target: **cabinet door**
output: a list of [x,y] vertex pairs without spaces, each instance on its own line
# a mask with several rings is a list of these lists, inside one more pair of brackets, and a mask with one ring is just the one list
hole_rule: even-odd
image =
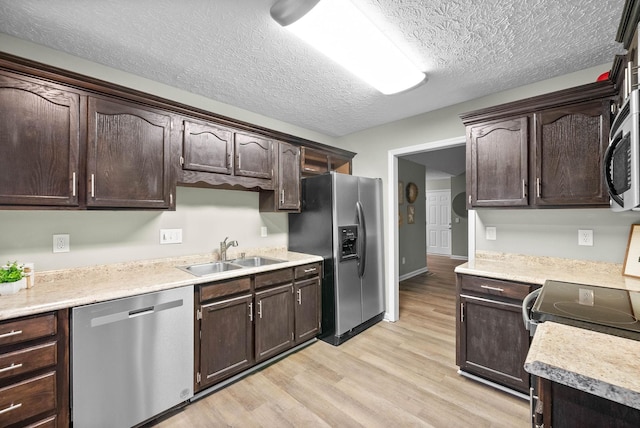
[[468,158],[470,173],[467,178],[468,193],[471,197],[470,206],[528,206],[527,190],[528,186],[528,121],[526,117],[514,119],[506,120],[471,126],[467,129]]
[[288,349],[294,344],[294,319],[293,296],[293,284],[287,284],[256,293],[255,298],[256,302],[255,329],[255,350],[256,362],[263,361]]
[[534,115],[535,128],[535,150],[532,151],[535,165],[535,188],[533,200],[536,205],[609,205],[609,199],[601,171],[604,153],[608,144],[609,120],[609,100],[604,100],[543,111]]
[[315,277],[295,284],[295,336],[296,344],[314,338],[320,331],[320,277]]
[[190,121],[185,120],[183,123],[184,134],[183,139],[183,156],[184,158],[183,169],[192,171],[211,172],[221,174],[231,174],[232,170],[233,132],[229,129],[219,127],[209,123]]
[[167,208],[171,205],[170,172],[170,117],[142,107],[99,98],[89,98],[88,113],[88,138],[87,159],[88,189],[87,206],[96,207]]
[[287,143],[279,142],[278,165],[278,209],[283,210],[299,210],[300,206],[300,148]]
[[268,179],[273,179],[272,162],[272,145],[271,141],[248,134],[235,133],[235,166],[234,171],[235,175],[239,176]]
[[251,294],[207,304],[201,307],[202,314],[200,334],[200,379],[199,390],[241,371],[251,366],[253,362],[252,306],[253,298]]
[[77,182],[79,171],[79,156],[80,100],[79,95],[36,80],[20,78],[10,73],[1,72],[0,77],[0,197],[0,204],[15,205],[78,206]]
[[517,390],[524,393],[528,393],[529,385],[529,375],[524,369],[524,363],[529,347],[529,332],[524,328],[520,304],[496,301],[488,299],[466,295],[460,295],[459,326],[459,342],[457,362],[462,370],[481,376]]

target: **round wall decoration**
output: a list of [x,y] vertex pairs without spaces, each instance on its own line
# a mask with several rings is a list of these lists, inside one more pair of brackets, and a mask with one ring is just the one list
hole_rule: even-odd
[[413,203],[417,199],[418,193],[418,188],[416,184],[412,182],[411,182],[407,185],[406,190],[406,196],[408,203]]

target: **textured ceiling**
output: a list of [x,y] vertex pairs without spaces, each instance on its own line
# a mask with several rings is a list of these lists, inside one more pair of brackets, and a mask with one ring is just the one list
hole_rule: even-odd
[[394,95],[382,95],[321,56],[288,33],[270,18],[269,9],[275,0],[46,0],[0,0],[0,32],[62,51],[331,136],[339,136],[507,89],[613,61],[620,48],[614,40],[624,0],[590,0],[353,0],[428,76],[428,83],[407,92]]

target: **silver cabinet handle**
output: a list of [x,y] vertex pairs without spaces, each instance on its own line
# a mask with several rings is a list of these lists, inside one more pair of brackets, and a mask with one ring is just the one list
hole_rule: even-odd
[[237,164],[239,171],[241,168],[241,153],[238,153],[237,160],[238,158],[238,166]]
[[260,319],[262,319],[262,301],[259,301],[258,304],[258,314]]
[[17,369],[22,367],[24,365],[21,363],[17,364],[13,363],[11,365],[0,369],[0,373],[2,373]]
[[22,403],[17,403],[19,404],[12,404],[8,407],[4,409],[0,410],[0,415],[11,411],[20,408],[22,405]]
[[285,191],[283,188],[281,191],[281,198],[280,203],[283,204],[284,204],[285,198]]
[[539,177],[537,178],[536,179],[536,187],[537,197],[540,198],[541,196],[541,181]]
[[488,290],[503,292],[505,290],[502,288],[489,286],[487,285],[481,285],[481,288]]
[[522,183],[522,197],[525,198],[527,197],[526,190],[526,182],[523,178]]
[[306,273],[314,272],[318,269],[314,268],[309,268],[311,269],[304,269],[305,274]]
[[252,323],[253,321],[253,302],[249,302],[249,318]]
[[22,334],[22,330],[12,330],[12,331],[8,333],[0,334],[0,339],[4,338],[18,335]]
[[301,299],[301,289],[298,289],[297,292],[297,300],[299,305],[301,305],[302,304]]
[[462,301],[460,304],[460,322],[463,323],[464,323],[464,304]]
[[91,197],[94,198],[95,196],[95,174],[91,174],[91,180],[90,178],[91,184]]
[[76,172],[73,172],[72,175],[72,196],[75,197],[76,195]]

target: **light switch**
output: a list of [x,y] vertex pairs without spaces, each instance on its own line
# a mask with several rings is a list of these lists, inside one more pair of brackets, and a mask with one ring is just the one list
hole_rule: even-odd
[[497,231],[496,227],[486,227],[485,232],[485,236],[486,240],[496,240],[497,238]]

